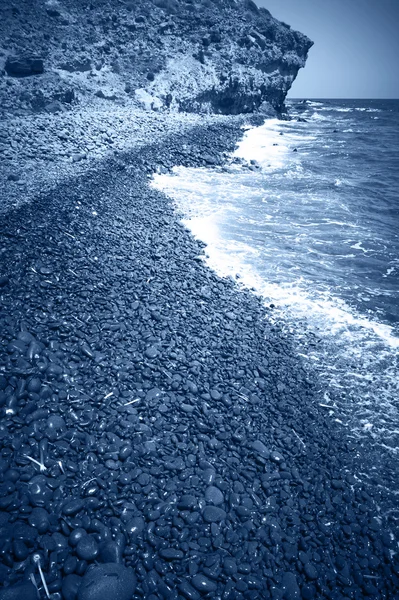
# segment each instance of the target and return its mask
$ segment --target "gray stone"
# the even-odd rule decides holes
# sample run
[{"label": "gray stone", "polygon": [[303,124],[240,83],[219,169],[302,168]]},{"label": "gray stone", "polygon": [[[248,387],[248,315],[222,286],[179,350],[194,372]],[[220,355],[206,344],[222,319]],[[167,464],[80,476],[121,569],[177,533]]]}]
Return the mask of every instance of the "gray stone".
[{"label": "gray stone", "polygon": [[209,486],[206,490],[205,495],[206,502],[210,504],[219,505],[223,503],[224,502],[224,498],[223,494],[217,487],[213,486]]}]

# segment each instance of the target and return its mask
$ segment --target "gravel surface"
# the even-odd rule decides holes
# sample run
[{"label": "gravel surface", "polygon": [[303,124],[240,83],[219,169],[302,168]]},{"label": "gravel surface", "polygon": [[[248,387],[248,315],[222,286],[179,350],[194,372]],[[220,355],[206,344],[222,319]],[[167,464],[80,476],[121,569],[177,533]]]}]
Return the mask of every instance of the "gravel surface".
[{"label": "gravel surface", "polygon": [[94,167],[101,160],[145,146],[152,142],[160,141],[171,134],[190,130],[193,126],[206,125],[212,123],[243,123],[243,117],[211,116],[183,113],[158,113],[138,109],[134,105],[122,106],[114,104],[111,109],[109,103],[96,100],[83,107],[77,107],[67,112],[48,114],[7,115],[0,124],[0,186],[5,191],[0,200],[0,214],[35,198],[38,193],[55,187],[67,179],[73,179]]},{"label": "gravel surface", "polygon": [[318,383],[307,373],[288,335],[270,317],[274,310],[263,306],[261,300],[229,279],[220,279],[205,266],[203,248],[177,220],[169,199],[148,186],[149,173],[175,165],[218,165],[240,136],[238,122],[220,121],[163,138],[97,164],[3,215],[0,272],[0,583],[0,600],[31,599],[48,595],[54,600],[150,599],[329,599],[398,598],[399,568],[392,525],[378,481],[366,490],[357,471],[359,448],[347,440],[341,426],[324,415],[318,405]]}]

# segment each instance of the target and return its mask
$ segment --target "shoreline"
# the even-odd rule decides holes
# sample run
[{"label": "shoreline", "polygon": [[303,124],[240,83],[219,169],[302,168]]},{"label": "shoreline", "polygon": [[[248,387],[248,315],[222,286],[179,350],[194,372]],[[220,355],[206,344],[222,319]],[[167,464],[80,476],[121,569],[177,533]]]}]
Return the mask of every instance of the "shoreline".
[{"label": "shoreline", "polygon": [[[137,597],[201,598],[306,598],[365,597],[394,598],[399,581],[392,554],[394,547],[375,506],[379,499],[367,493],[352,471],[357,449],[314,403],[318,382],[309,380],[291,342],[278,324],[272,324],[261,300],[229,279],[220,279],[203,264],[203,248],[178,221],[169,198],[148,186],[150,172],[175,165],[196,166],[220,164],[241,135],[240,124],[252,118],[245,116],[173,134],[133,151],[129,150],[62,184],[4,215],[1,253],[6,280],[1,288],[0,402],[2,406],[0,471],[3,475],[0,522],[3,553],[0,581],[23,586],[27,600],[36,592],[28,576],[31,571],[39,584],[38,569],[30,563],[33,552],[40,551],[45,580],[54,594],[87,585],[86,568],[94,563],[121,563],[135,571]],[[104,567],[96,566],[98,581],[106,586]],[[105,588],[89,599],[99,600]]]}]

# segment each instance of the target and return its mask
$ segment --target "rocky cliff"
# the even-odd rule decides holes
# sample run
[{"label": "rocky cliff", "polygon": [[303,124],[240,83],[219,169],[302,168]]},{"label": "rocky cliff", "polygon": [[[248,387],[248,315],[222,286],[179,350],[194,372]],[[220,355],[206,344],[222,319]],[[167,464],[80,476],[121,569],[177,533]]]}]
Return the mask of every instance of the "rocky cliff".
[{"label": "rocky cliff", "polygon": [[155,110],[165,109],[233,114],[273,108],[281,111],[286,95],[300,68],[304,66],[311,41],[305,36],[273,18],[266,9],[258,8],[252,0],[115,0],[15,0],[0,5],[0,99],[3,112],[34,110],[52,112],[64,110],[69,105],[98,98],[123,104],[129,103]]}]

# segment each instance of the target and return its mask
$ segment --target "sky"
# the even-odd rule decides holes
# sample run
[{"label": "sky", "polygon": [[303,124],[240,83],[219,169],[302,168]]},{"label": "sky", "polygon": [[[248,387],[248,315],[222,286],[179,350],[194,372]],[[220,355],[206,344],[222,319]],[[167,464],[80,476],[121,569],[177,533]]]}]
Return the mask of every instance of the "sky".
[{"label": "sky", "polygon": [[274,17],[288,23],[291,27],[304,33],[314,41],[314,45],[309,52],[309,57],[305,68],[300,70],[288,96],[294,98],[399,98],[399,0],[256,0],[257,5],[268,9]]}]

